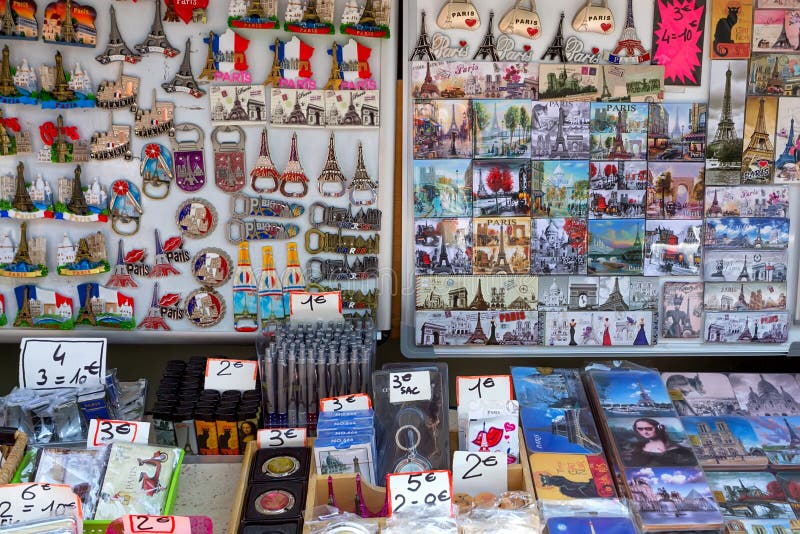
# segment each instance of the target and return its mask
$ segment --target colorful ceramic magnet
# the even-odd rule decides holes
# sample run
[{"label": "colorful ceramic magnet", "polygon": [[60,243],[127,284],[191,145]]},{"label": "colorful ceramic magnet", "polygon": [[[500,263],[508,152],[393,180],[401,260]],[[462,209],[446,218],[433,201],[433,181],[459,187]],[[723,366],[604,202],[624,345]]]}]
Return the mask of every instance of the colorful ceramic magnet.
[{"label": "colorful ceramic magnet", "polygon": [[601,0],[597,5],[594,0],[586,0],[586,4],[578,11],[573,19],[572,26],[575,31],[580,32],[587,32],[598,33],[606,35],[612,33],[615,28],[613,13],[608,6],[608,0]]},{"label": "colorful ceramic magnet", "polygon": [[138,232],[141,217],[143,213],[141,202],[141,194],[139,188],[129,180],[118,179],[113,182],[111,188],[112,192],[110,202],[112,228],[117,234],[125,236],[132,235]]},{"label": "colorful ceramic magnet", "polygon": [[40,65],[39,70],[40,87],[39,98],[43,109],[56,109],[89,108],[95,107],[95,97],[90,77],[80,64],[76,62],[72,70],[68,74],[64,69],[61,52],[57,51],[55,55],[55,65]]},{"label": "colorful ceramic magnet", "polygon": [[191,38],[187,38],[183,59],[178,71],[170,82],[166,82],[161,84],[166,93],[181,92],[187,93],[196,98],[201,98],[206,92],[202,90],[193,75],[190,61],[191,47]]},{"label": "colorful ceramic magnet", "polygon": [[192,275],[202,286],[210,288],[216,288],[221,286],[229,281],[233,273],[234,265],[229,255],[221,249],[217,248],[209,247],[200,250],[193,258],[191,264]]},{"label": "colorful ceramic magnet", "polygon": [[120,68],[120,73],[117,79],[113,80],[105,80],[101,82],[97,92],[96,101],[96,107],[104,109],[114,109],[129,108],[133,111],[136,111],[139,88],[140,81],[138,77],[123,74]]},{"label": "colorful ceramic magnet", "polygon": [[133,157],[131,149],[131,142],[132,130],[130,125],[116,125],[111,123],[108,130],[94,133],[90,140],[90,158],[97,160],[105,160],[119,158],[123,158],[129,162]]},{"label": "colorful ceramic magnet", "polygon": [[354,214],[351,206],[344,208],[329,206],[319,202],[314,202],[309,209],[309,218],[311,225],[315,228],[322,226],[344,229],[370,231],[379,231],[381,226],[381,211],[377,209],[371,208],[366,209],[361,208]]},{"label": "colorful ceramic magnet", "polygon": [[133,249],[126,254],[124,250],[124,243],[121,238],[118,243],[117,258],[112,274],[106,284],[108,288],[131,287],[135,288],[139,286],[133,278],[134,274],[138,276],[148,276],[150,272],[150,267],[144,263],[144,259],[147,255],[145,249]]},{"label": "colorful ceramic magnet", "polygon": [[346,4],[341,18],[340,33],[359,37],[390,38],[391,0],[365,0],[360,7],[358,2],[350,2]]},{"label": "colorful ceramic magnet", "polygon": [[167,197],[169,193],[171,184],[174,178],[172,170],[172,156],[169,149],[164,145],[157,143],[148,143],[143,147],[141,155],[140,173],[142,177],[142,191],[147,198],[156,199],[162,199]]},{"label": "colorful ceramic magnet", "polygon": [[165,34],[162,23],[161,8],[161,2],[156,0],[154,18],[150,30],[146,39],[135,46],[136,51],[142,55],[153,53],[157,53],[162,54],[168,57],[174,57],[179,54],[179,50],[173,47],[170,43]]},{"label": "colorful ceramic magnet", "polygon": [[337,233],[325,233],[316,229],[306,230],[305,239],[305,247],[307,252],[311,254],[329,253],[353,255],[376,254],[379,252],[380,235],[376,234],[370,237],[354,236],[342,235],[341,230]]},{"label": "colorful ceramic magnet", "polygon": [[369,61],[372,53],[372,49],[350,38],[347,43],[343,45],[333,44],[328,53],[332,58],[332,64],[330,78],[324,89],[329,90],[377,90],[377,82],[374,80]]},{"label": "colorful ceramic magnet", "polygon": [[6,175],[0,177],[0,182],[2,199],[0,199],[0,216],[10,218],[27,219],[53,218],[53,194],[50,185],[39,176],[29,185],[25,183],[24,168],[24,163],[18,162],[16,176]]},{"label": "colorful ceramic magnet", "polygon": [[[218,188],[228,193],[233,193],[242,190],[246,183],[245,158],[245,146],[246,138],[244,130],[238,126],[217,126],[212,131],[211,138],[214,156],[215,182]],[[236,133],[237,141],[220,141],[220,133],[232,133]]]},{"label": "colorful ceramic magnet", "polygon": [[364,161],[362,144],[359,142],[358,149],[357,166],[352,180],[349,187],[350,191],[349,196],[351,204],[357,206],[364,206],[371,205],[376,201],[378,184],[371,179],[367,172]]},{"label": "colorful ceramic magnet", "polygon": [[180,295],[176,293],[169,293],[159,298],[159,282],[154,282],[151,302],[146,315],[138,325],[137,329],[170,331],[171,329],[166,321],[166,318],[175,319],[182,319],[184,315],[184,311],[180,305]]},{"label": "colorful ceramic magnet", "polygon": [[[185,192],[195,192],[202,188],[206,181],[206,174],[204,160],[204,131],[198,126],[188,122],[175,126],[176,135],[169,138],[173,149],[174,169],[174,174],[177,186]],[[177,132],[190,132],[197,137],[193,140],[178,141]]]},{"label": "colorful ceramic magnet", "polygon": [[0,156],[29,155],[33,153],[30,132],[22,129],[18,118],[14,117],[5,117],[1,109],[0,111]]},{"label": "colorful ceramic magnet", "polygon": [[37,6],[35,0],[5,0],[3,3],[3,13],[0,22],[0,37],[7,39],[16,39],[37,41],[39,33],[39,27],[36,18]]},{"label": "colorful ceramic magnet", "polygon": [[298,235],[300,230],[299,226],[295,224],[277,223],[268,221],[256,220],[250,220],[234,218],[228,222],[228,238],[230,242],[237,244],[242,241],[275,240],[290,239]]},{"label": "colorful ceramic magnet", "polygon": [[36,73],[29,65],[27,59],[23,59],[21,63],[12,69],[10,58],[10,51],[8,46],[4,45],[2,52],[2,61],[0,64],[0,102],[7,104],[21,104],[34,105],[38,103],[38,77]]},{"label": "colorful ceramic magnet", "polygon": [[73,177],[61,177],[58,182],[58,201],[54,204],[55,218],[74,222],[107,222],[109,214],[109,197],[104,187],[100,183],[96,176],[90,186],[84,187],[81,180],[81,168],[79,164],[74,171]]},{"label": "colorful ceramic magnet", "polygon": [[342,172],[336,157],[334,143],[334,134],[331,132],[329,139],[327,158],[324,166],[318,179],[318,191],[323,197],[332,198],[338,198],[345,194],[347,187],[347,179]]},{"label": "colorful ceramic magnet", "polygon": [[291,0],[287,6],[284,18],[284,29],[290,32],[312,34],[331,34],[335,31],[333,23],[335,0],[315,0],[303,2],[296,0]]},{"label": "colorful ceramic magnet", "polygon": [[155,240],[155,248],[154,263],[150,270],[148,277],[155,278],[167,277],[171,275],[181,275],[180,271],[172,265],[170,257],[168,256],[163,247],[158,229],[154,230]]},{"label": "colorful ceramic magnet", "polygon": [[252,76],[249,70],[246,53],[250,41],[232,30],[228,29],[220,35],[209,31],[209,36],[203,39],[207,46],[207,52],[205,66],[198,78],[206,80],[231,83],[250,84],[252,80]]},{"label": "colorful ceramic magnet", "polygon": [[233,28],[250,29],[273,29],[277,28],[279,23],[277,15],[278,6],[278,2],[265,2],[258,0],[231,0],[229,4],[228,19],[228,25]]},{"label": "colorful ceramic magnet", "polygon": [[210,0],[164,0],[166,5],[166,11],[163,20],[169,22],[177,22],[182,21],[186,24],[193,23],[206,24],[207,20],[207,8]]},{"label": "colorful ceramic magnet", "polygon": [[96,12],[93,7],[80,4],[71,0],[57,0],[48,5],[44,11],[42,34],[43,41],[63,45],[87,47],[95,47],[97,42],[97,30],[95,24]]},{"label": "colorful ceramic magnet", "polygon": [[242,194],[235,194],[232,198],[231,214],[234,218],[257,217],[292,218],[298,217],[304,212],[305,208],[301,205],[259,196],[250,196]]},{"label": "colorful ceramic magnet", "polygon": [[87,276],[105,273],[110,271],[110,266],[107,260],[106,244],[104,234],[99,231],[79,239],[78,246],[74,244],[66,232],[57,248],[57,273],[61,276]]},{"label": "colorful ceramic magnet", "polygon": [[255,276],[252,269],[249,251],[249,244],[245,241],[238,244],[238,258],[233,283],[233,309],[234,329],[238,332],[255,332],[258,328],[258,294]]},{"label": "colorful ceramic magnet", "polygon": [[141,55],[131,50],[124,41],[120,33],[118,28],[115,10],[113,5],[109,7],[110,17],[110,22],[109,41],[105,51],[101,54],[95,57],[97,61],[104,65],[114,61],[120,61],[133,64],[138,63],[141,59]]},{"label": "colorful ceramic magnet", "polygon": [[126,295],[112,288],[103,287],[95,283],[84,283],[77,286],[80,304],[80,308],[76,320],[76,324],[130,330],[134,329],[136,324],[134,316],[134,301],[133,297]]},{"label": "colorful ceramic magnet", "polygon": [[201,239],[211,234],[216,227],[218,220],[217,212],[211,203],[203,199],[197,198],[185,200],[179,207],[177,213],[177,223],[181,231],[184,236],[196,239]]},{"label": "colorful ceramic magnet", "polygon": [[270,69],[270,73],[262,85],[270,85],[274,88],[309,89],[316,89],[316,83],[313,79],[311,59],[315,49],[294,35],[289,41],[281,41],[277,37],[269,48],[273,53],[273,61]]},{"label": "colorful ceramic magnet", "polygon": [[13,326],[19,328],[24,327],[69,330],[73,329],[75,324],[73,317],[73,299],[58,292],[33,285],[21,285],[14,288],[18,310]]},{"label": "colorful ceramic magnet", "polygon": [[[308,179],[298,158],[297,145],[297,134],[293,133],[290,150],[289,160],[280,177],[281,184],[280,191],[285,197],[302,198],[308,193]],[[288,184],[295,184],[290,191],[287,187]],[[298,184],[302,189],[297,191]]]},{"label": "colorful ceramic magnet", "polygon": [[172,102],[156,100],[156,91],[153,89],[153,108],[146,110],[138,107],[135,114],[134,135],[146,138],[159,136],[166,133],[171,134],[174,132],[174,113],[175,107]]},{"label": "colorful ceramic magnet", "polygon": [[350,281],[372,279],[377,277],[378,273],[378,260],[377,256],[365,256],[361,258],[353,258],[352,264],[346,255],[342,260],[322,260],[317,258],[313,258],[308,261],[306,270],[309,282],[316,283],[324,281]]},{"label": "colorful ceramic magnet", "polygon": [[46,265],[46,238],[42,236],[28,239],[27,234],[27,223],[23,221],[20,227],[20,235],[19,244],[15,249],[7,232],[0,237],[0,276],[4,277],[23,278],[46,277],[48,273]]},{"label": "colorful ceramic magnet", "polygon": [[[267,128],[263,128],[261,135],[261,144],[258,158],[250,174],[251,178],[250,186],[256,193],[274,193],[280,188],[280,175],[271,159],[269,149]],[[264,187],[258,184],[262,181],[268,184]]]},{"label": "colorful ceramic magnet", "polygon": [[226,308],[225,302],[221,295],[212,289],[206,288],[201,288],[191,292],[186,299],[185,304],[185,312],[190,321],[196,326],[204,328],[212,327],[218,324],[223,318],[225,314]]},{"label": "colorful ceramic magnet", "polygon": [[40,162],[65,163],[76,163],[89,161],[89,143],[81,139],[76,126],[66,126],[60,114],[55,123],[48,121],[39,126],[40,137],[44,146],[40,151],[38,158]]},{"label": "colorful ceramic magnet", "polygon": [[620,38],[613,50],[607,54],[606,58],[609,63],[620,64],[634,64],[650,62],[651,58],[650,52],[644,48],[637,34],[634,22],[633,9],[633,4],[632,0],[628,0],[627,7],[626,21]]},{"label": "colorful ceramic magnet", "polygon": [[211,120],[214,124],[254,124],[262,125],[267,118],[266,90],[261,85],[222,86],[214,85],[210,87],[209,94],[210,98]]},{"label": "colorful ceramic magnet", "polygon": [[453,29],[474,31],[480,28],[481,24],[480,17],[476,8],[470,0],[446,0],[437,17],[437,25],[441,28],[447,30]]}]

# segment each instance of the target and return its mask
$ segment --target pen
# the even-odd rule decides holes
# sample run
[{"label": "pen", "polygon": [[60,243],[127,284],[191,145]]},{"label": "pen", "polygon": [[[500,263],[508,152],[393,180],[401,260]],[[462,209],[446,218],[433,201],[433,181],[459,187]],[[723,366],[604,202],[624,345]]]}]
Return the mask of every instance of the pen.
[{"label": "pen", "polygon": [[312,345],[312,347],[307,349],[306,354],[306,375],[307,411],[308,415],[307,416],[309,424],[315,425],[317,420],[318,405],[318,401],[316,397],[315,362],[314,358],[315,346]]},{"label": "pen", "polygon": [[287,370],[287,364],[285,350],[281,347],[278,353],[277,378],[277,407],[278,411],[277,418],[277,426],[285,426],[287,419],[287,391],[286,386]]},{"label": "pen", "polygon": [[336,368],[336,348],[332,345],[329,349],[327,361],[328,385],[328,389],[327,393],[330,398],[338,395],[338,378]]},{"label": "pen", "polygon": [[359,382],[359,349],[354,343],[351,347],[349,362],[349,375],[350,373],[349,389],[348,393],[351,394],[358,392]]},{"label": "pen", "polygon": [[362,348],[360,361],[361,369],[361,386],[359,391],[363,393],[368,393],[368,387],[370,376],[370,353],[366,348]]},{"label": "pen", "polygon": [[266,408],[267,412],[267,420],[269,425],[274,424],[275,404],[276,395],[274,378],[275,370],[275,365],[273,352],[275,349],[275,344],[269,344],[266,349],[265,353],[264,378],[265,382],[264,387],[266,387],[267,393],[267,404]]},{"label": "pen", "polygon": [[325,354],[325,350],[324,346],[320,345],[317,348],[316,356],[317,382],[317,387],[318,395],[320,399],[327,397],[326,383],[327,383],[326,377]]},{"label": "pen", "polygon": [[301,427],[307,425],[307,413],[306,378],[306,359],[305,355],[306,351],[304,345],[301,345],[298,351],[297,364],[298,368],[297,377],[298,386],[297,395],[298,399],[297,403],[298,409],[298,423]]},{"label": "pen", "polygon": [[339,375],[338,378],[338,391],[337,395],[345,395],[349,392],[346,391],[349,385],[349,382],[347,374],[347,350],[343,347],[339,355],[338,364],[337,366]]},{"label": "pen", "polygon": [[296,426],[297,422],[296,385],[297,374],[296,371],[296,355],[294,345],[291,345],[289,349],[287,358],[288,368],[288,383],[289,387],[288,396],[288,417],[287,424],[290,426]]}]

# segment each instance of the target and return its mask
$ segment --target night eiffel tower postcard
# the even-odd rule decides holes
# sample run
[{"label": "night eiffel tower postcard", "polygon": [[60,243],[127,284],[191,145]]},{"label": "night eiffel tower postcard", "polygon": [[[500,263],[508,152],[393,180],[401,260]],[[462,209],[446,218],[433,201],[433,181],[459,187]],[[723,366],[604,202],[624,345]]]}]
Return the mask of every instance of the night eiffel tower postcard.
[{"label": "night eiffel tower postcard", "polygon": [[526,346],[537,345],[539,341],[538,313],[528,311],[490,311],[486,312],[470,311],[417,311],[415,315],[416,341],[417,346],[464,345],[503,345]]}]

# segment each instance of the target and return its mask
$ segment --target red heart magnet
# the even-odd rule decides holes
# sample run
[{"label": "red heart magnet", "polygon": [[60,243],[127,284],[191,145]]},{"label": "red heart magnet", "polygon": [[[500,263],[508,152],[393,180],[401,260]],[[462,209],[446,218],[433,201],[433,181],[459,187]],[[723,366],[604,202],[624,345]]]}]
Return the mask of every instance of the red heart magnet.
[{"label": "red heart magnet", "polygon": [[613,26],[612,24],[608,23],[601,23],[601,28],[603,32],[607,32],[611,30]]},{"label": "red heart magnet", "polygon": [[758,165],[762,168],[767,167],[769,163],[765,160],[760,160],[758,163]]},{"label": "red heart magnet", "polygon": [[476,19],[471,18],[469,19],[465,19],[465,24],[470,28],[474,26],[479,21]]},{"label": "red heart magnet", "polygon": [[527,30],[528,35],[531,37],[533,37],[538,34],[539,30],[538,28],[528,27]]},{"label": "red heart magnet", "polygon": [[459,43],[460,47],[464,48],[467,44],[467,42],[466,40],[463,40],[459,41]]},{"label": "red heart magnet", "polygon": [[525,52],[529,52],[531,50],[531,46],[529,45],[524,45],[523,48]]},{"label": "red heart magnet", "polygon": [[182,21],[187,24],[193,21],[195,13],[201,11],[205,11],[209,3],[209,0],[165,0],[167,9],[164,20],[170,21],[175,19],[170,18],[173,13]]},{"label": "red heart magnet", "polygon": [[593,47],[591,50],[592,54],[598,54],[599,52],[599,48],[597,47]]}]

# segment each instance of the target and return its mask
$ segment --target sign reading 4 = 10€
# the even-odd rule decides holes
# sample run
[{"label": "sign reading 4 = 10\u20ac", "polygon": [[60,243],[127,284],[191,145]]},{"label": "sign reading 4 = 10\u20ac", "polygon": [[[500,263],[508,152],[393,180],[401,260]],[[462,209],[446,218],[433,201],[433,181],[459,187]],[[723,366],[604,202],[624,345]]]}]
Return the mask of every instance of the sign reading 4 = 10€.
[{"label": "sign reading 4 = 10\u20ac", "polygon": [[43,390],[65,388],[79,388],[103,385],[105,380],[107,338],[22,338],[20,346],[19,373],[19,384],[21,388],[38,389]]}]

